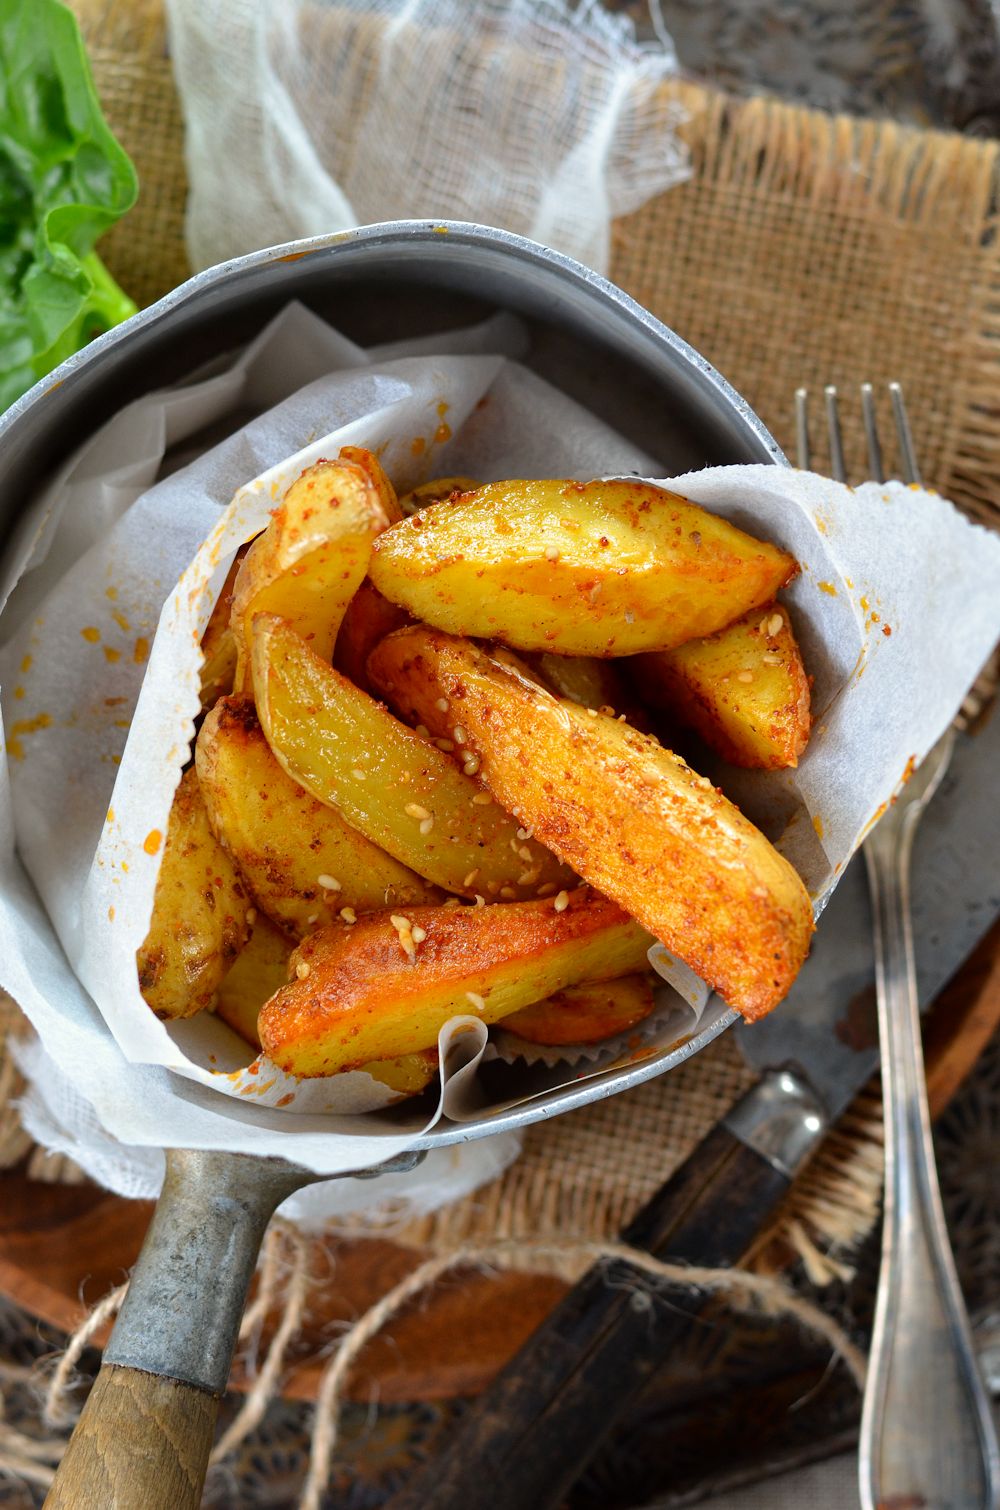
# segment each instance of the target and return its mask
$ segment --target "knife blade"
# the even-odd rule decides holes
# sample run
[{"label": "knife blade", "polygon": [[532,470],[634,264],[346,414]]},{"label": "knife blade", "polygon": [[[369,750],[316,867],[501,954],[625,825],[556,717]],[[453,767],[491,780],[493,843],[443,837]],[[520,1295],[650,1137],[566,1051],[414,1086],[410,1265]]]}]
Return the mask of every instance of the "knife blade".
[{"label": "knife blade", "polygon": [[[815,947],[787,1001],[764,1021],[734,1029],[744,1056],[762,1075],[758,1083],[707,1136],[623,1231],[622,1241],[666,1259],[714,1267],[736,1264],[771,1217],[795,1174],[878,1064],[872,925],[863,861],[858,856],[849,866],[820,921]],[[595,1266],[576,1284],[465,1416],[447,1448],[393,1498],[387,1510],[552,1510],[566,1493],[704,1303],[690,1290],[644,1288],[634,1268],[619,1260]],[[912,899],[920,1000],[926,1005],[961,964],[1000,912],[1000,809],[994,785],[1000,750],[1000,718],[992,718],[973,736],[959,736],[949,774],[921,822],[913,857]]]}]

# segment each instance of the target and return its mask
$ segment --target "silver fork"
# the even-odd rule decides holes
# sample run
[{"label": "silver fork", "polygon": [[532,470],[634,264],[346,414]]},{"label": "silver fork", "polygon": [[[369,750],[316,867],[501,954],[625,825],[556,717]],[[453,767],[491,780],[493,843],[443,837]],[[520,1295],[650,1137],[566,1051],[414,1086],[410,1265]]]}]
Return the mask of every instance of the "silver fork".
[{"label": "silver fork", "polygon": [[[994,1510],[1000,1502],[1000,1455],[988,1397],[978,1370],[971,1332],[949,1242],[937,1178],[926,1093],[910,912],[909,882],[912,845],[920,817],[942,781],[954,746],[954,730],[950,728],[932,749],[863,844],[873,904],[885,1130],[885,1193],[881,1267],[859,1445],[859,1490],[864,1510]],[[900,384],[889,384],[904,482],[921,482]],[[862,384],[861,398],[871,477],[885,481],[872,385]],[[836,388],[824,389],[832,476],[847,481]],[[797,460],[807,470],[810,456],[806,389],[796,392]]]}]

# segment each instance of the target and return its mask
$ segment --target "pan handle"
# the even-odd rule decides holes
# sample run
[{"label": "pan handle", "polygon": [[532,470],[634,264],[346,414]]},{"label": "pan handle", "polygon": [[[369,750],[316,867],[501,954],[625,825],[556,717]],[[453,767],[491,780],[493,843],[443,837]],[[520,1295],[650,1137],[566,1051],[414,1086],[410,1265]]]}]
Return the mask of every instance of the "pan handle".
[{"label": "pan handle", "polygon": [[[217,1151],[168,1150],[164,1185],[100,1370],[45,1501],[46,1510],[78,1510],[89,1505],[105,1510],[198,1510],[220,1401],[225,1389],[246,1298],[264,1232],[276,1207],[297,1189],[323,1177],[285,1161]],[[356,1178],[409,1169],[422,1159],[422,1153],[405,1153],[374,1169],[352,1172]]]},{"label": "pan handle", "polygon": [[[548,1510],[563,1503],[566,1493],[703,1303],[688,1292],[650,1288],[625,1260],[595,1265],[573,1288],[467,1413],[448,1447],[393,1498],[386,1510]],[[750,1246],[826,1129],[825,1115],[807,1085],[791,1071],[771,1072],[714,1128],[622,1234],[623,1241],[667,1260],[717,1267],[735,1263]]]}]

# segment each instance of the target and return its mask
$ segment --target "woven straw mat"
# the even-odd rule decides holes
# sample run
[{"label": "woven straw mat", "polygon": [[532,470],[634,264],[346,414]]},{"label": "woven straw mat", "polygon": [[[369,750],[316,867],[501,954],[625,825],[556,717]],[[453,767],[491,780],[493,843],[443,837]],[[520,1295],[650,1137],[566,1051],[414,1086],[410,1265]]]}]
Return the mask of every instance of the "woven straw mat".
[{"label": "woven straw mat", "polygon": [[[761,99],[740,102],[688,82],[670,86],[688,111],[685,131],[695,170],[691,179],[615,225],[613,279],[708,357],[742,392],[785,447],[791,446],[790,398],[797,385],[903,381],[927,480],[970,512],[994,521],[1000,460],[1000,275],[996,231],[997,145],[883,123],[835,118]],[[404,1229],[401,1239],[438,1249],[495,1236],[609,1236],[664,1179],[753,1079],[726,1036],[670,1076],[528,1131],[523,1156],[499,1181],[478,1194]],[[137,208],[105,238],[101,250],[114,275],[141,305],[156,299],[187,276],[183,229],[185,186],[182,122],[158,0],[76,0],[105,112],[138,167],[141,191]],[[881,1174],[880,1119],[877,1095],[864,1092],[793,1195],[779,1225],[798,1251],[815,1255],[806,1231],[822,1246],[855,1244],[875,1219]],[[18,1081],[0,1048],[0,1158],[14,1159],[26,1148],[11,1107]],[[844,419],[848,464],[861,470],[864,438],[852,405]]]}]

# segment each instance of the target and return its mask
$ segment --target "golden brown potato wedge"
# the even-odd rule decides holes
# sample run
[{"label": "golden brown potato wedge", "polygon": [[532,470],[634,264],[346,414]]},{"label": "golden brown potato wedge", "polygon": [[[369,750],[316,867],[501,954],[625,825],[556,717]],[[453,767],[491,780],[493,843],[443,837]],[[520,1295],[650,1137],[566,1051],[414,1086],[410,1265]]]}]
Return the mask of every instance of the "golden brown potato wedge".
[{"label": "golden brown potato wedge", "polygon": [[235,557],[220,594],[214,606],[201,641],[202,661],[200,694],[203,709],[211,708],[219,697],[231,692],[236,668],[237,655],[235,638],[230,624],[232,600],[236,578],[243,560],[249,548],[249,544],[240,548]]},{"label": "golden brown potato wedge", "polygon": [[648,973],[635,973],[612,981],[587,983],[565,989],[504,1019],[504,1030],[527,1042],[542,1046],[584,1045],[598,1042],[625,1032],[650,1015],[654,1005],[652,984]]},{"label": "golden brown potato wedge", "polygon": [[589,882],[617,901],[749,1020],[762,1016],[786,995],[807,953],[813,925],[809,896],[795,870],[721,792],[653,738],[601,714],[590,713],[537,687],[466,641],[415,625],[398,631],[378,646],[368,662],[373,680],[393,698],[433,719],[439,699],[459,710],[468,746],[480,757],[482,775],[499,800],[539,839]]},{"label": "golden brown potato wedge", "polygon": [[357,686],[371,692],[367,677],[367,658],[377,643],[389,633],[409,621],[409,616],[405,610],[387,601],[366,578],[361,584],[348,605],[336,642],[333,661],[335,666]]},{"label": "golden brown potato wedge", "polygon": [[637,480],[582,483],[552,480],[493,483],[428,508],[386,531],[374,545],[369,575],[380,592],[421,620],[449,632],[498,640],[515,648],[582,656],[621,656],[673,646],[716,631],[757,605],[769,602],[798,569],[793,557],[776,547],[757,540],[679,496]]},{"label": "golden brown potato wedge", "polygon": [[148,1004],[160,1018],[189,1017],[211,1005],[220,984],[249,936],[251,903],[235,865],[212,832],[194,768],[185,771],[173,800],[155,893],[149,932],[136,955],[140,989]]},{"label": "golden brown potato wedge", "polygon": [[[394,718],[386,709],[313,653],[286,623],[271,616],[258,616],[254,623],[253,678],[260,721],[273,752],[290,777],[319,800],[338,810],[349,825],[414,871],[447,890],[472,897],[518,900],[536,896],[541,887],[557,888],[573,882],[572,874],[541,846],[520,836],[518,823],[452,757]],[[461,753],[462,743],[452,726],[449,742]]]},{"label": "golden brown potato wedge", "polygon": [[433,479],[415,488],[400,498],[399,503],[401,514],[407,516],[452,496],[472,491],[480,485],[478,480],[463,476],[450,476]]},{"label": "golden brown potato wedge", "polygon": [[251,700],[232,697],[221,700],[206,718],[196,744],[196,766],[211,827],[237,864],[255,904],[282,928],[298,937],[338,919],[343,908],[365,911],[441,900],[441,893],[347,824],[338,812],[320,802],[287,774],[270,750]]},{"label": "golden brown potato wedge", "polygon": [[260,1048],[257,1020],[261,1006],[288,980],[290,955],[294,946],[291,940],[263,916],[258,915],[247,943],[219,986],[215,1008],[217,1016],[256,1049]]},{"label": "golden brown potato wedge", "polygon": [[438,1055],[436,1046],[418,1052],[399,1056],[394,1058],[366,1063],[357,1067],[402,1097],[418,1094],[432,1081],[438,1071]]},{"label": "golden brown potato wedge", "polygon": [[316,653],[329,660],[344,612],[367,571],[373,538],[391,523],[397,512],[386,503],[395,499],[390,484],[374,454],[349,447],[347,456],[314,464],[290,485],[266,530],[253,543],[237,575],[230,618],[238,655],[233,688],[242,696],[250,692],[249,654],[252,619],[259,612],[278,613],[288,619]]},{"label": "golden brown potato wedge", "polygon": [[[284,935],[264,918],[258,916],[249,940],[219,988],[216,1013],[257,1051],[261,1048],[258,1026],[259,1012],[266,1001],[288,981],[289,959],[293,946]],[[360,1068],[401,1096],[411,1096],[423,1090],[435,1076],[438,1065],[438,1055],[435,1047],[423,1051],[365,1065]]]},{"label": "golden brown potato wedge", "polygon": [[711,637],[695,640],[675,649],[638,656],[634,664],[634,681],[650,702],[663,707],[694,728],[708,745],[733,764],[744,767],[771,769],[795,767],[808,741],[810,726],[810,685],[786,611],[774,602],[749,614]]},{"label": "golden brown potato wedge", "polygon": [[629,690],[619,670],[611,661],[588,657],[560,656],[545,653],[528,657],[528,663],[539,672],[544,683],[559,696],[566,697],[582,706],[619,715],[624,714],[627,722],[640,729],[649,730],[649,716]]},{"label": "golden brown potato wedge", "polygon": [[433,1046],[443,1025],[456,1015],[475,1014],[488,1024],[582,979],[613,978],[643,965],[650,940],[644,930],[611,902],[584,887],[553,898],[508,906],[412,908],[403,915],[369,915],[353,926],[332,926],[302,941],[292,958],[293,976],[260,1011],[260,1034],[266,1054],[287,1072],[306,1077],[326,1075]]}]

